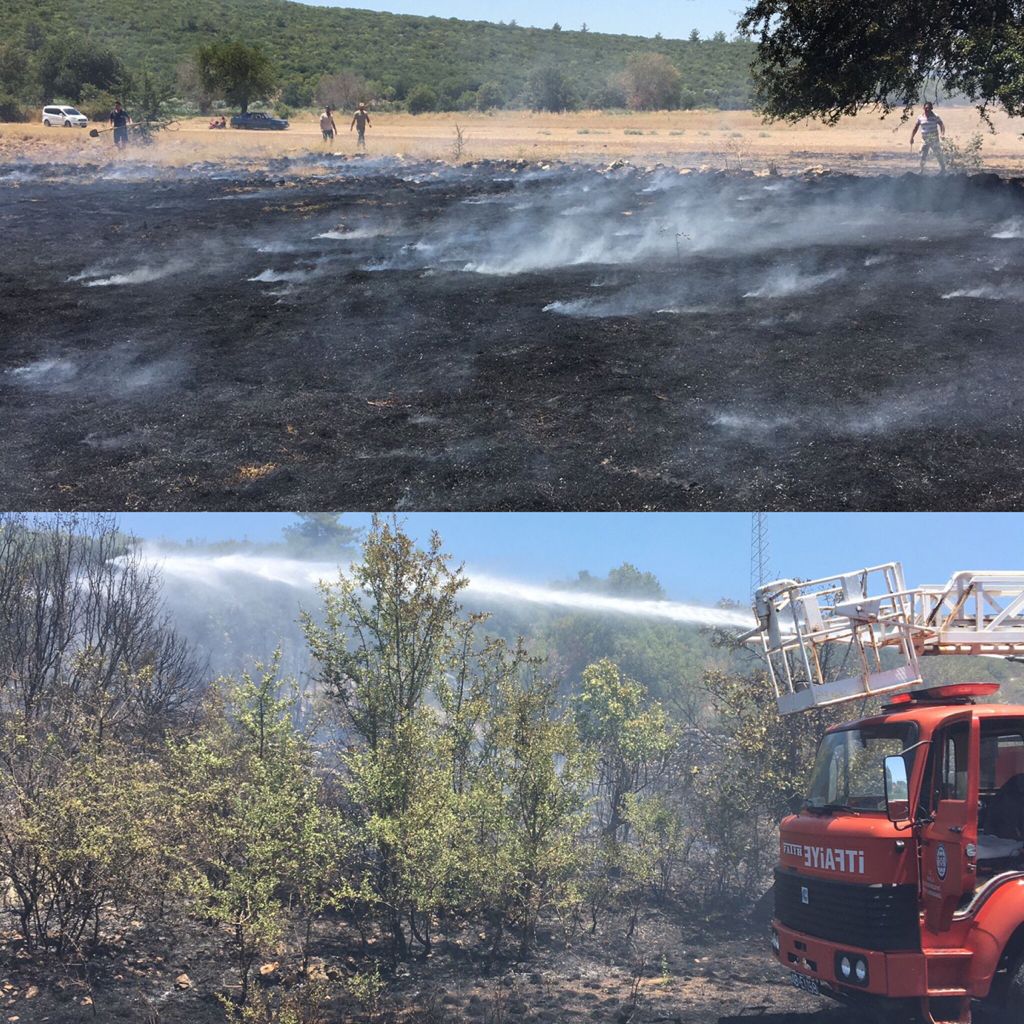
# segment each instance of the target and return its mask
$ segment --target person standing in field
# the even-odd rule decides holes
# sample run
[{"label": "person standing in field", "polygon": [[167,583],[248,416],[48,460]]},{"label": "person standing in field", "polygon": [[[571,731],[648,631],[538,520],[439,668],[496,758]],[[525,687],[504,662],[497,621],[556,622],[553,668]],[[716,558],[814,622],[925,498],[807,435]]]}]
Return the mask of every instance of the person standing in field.
[{"label": "person standing in field", "polygon": [[919,129],[922,136],[922,148],[920,164],[923,174],[928,153],[934,153],[940,168],[940,173],[944,173],[946,168],[945,159],[942,149],[941,139],[945,134],[945,126],[943,121],[934,111],[932,103],[926,102],[924,106],[924,115],[918,118],[913,129],[910,142],[912,147]]},{"label": "person standing in field", "polygon": [[320,117],[320,125],[324,141],[333,142],[336,135],[337,129],[330,106],[325,106],[324,110]]},{"label": "person standing in field", "polygon": [[366,128],[372,126],[368,112],[367,112],[365,103],[360,103],[358,108],[355,112],[350,127],[350,132],[354,127],[357,131],[357,146],[365,151],[365,132]]},{"label": "person standing in field", "polygon": [[120,101],[118,100],[109,116],[109,123],[113,128],[113,140],[116,147],[122,149],[128,144],[128,127],[132,122],[128,113],[124,110]]}]

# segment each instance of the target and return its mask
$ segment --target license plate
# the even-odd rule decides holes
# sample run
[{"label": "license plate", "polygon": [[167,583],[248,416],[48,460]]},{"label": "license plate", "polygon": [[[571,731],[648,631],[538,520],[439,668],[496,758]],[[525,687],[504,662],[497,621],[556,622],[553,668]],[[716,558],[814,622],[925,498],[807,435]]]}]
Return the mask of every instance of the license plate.
[{"label": "license plate", "polygon": [[797,988],[812,995],[820,995],[820,983],[818,979],[808,977],[792,971],[790,975],[792,984]]}]

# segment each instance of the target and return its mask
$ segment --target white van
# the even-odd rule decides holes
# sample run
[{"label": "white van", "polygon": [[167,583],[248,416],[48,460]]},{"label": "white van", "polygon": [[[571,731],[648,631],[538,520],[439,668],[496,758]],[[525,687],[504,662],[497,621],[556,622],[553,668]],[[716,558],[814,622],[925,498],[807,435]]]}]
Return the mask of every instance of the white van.
[{"label": "white van", "polygon": [[64,106],[53,105],[42,108],[42,124],[48,127],[56,125],[67,127],[84,127],[88,122],[88,118],[73,106]]}]

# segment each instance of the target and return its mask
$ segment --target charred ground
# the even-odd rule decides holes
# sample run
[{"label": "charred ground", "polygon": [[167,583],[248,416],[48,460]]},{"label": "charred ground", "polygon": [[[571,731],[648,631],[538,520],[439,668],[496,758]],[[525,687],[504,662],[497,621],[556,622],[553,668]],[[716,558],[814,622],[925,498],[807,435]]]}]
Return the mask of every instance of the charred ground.
[{"label": "charred ground", "polygon": [[5,440],[0,461],[7,508],[416,508],[421,509],[1008,508],[1020,505],[1024,433],[1020,410],[1019,318],[1024,306],[1024,196],[1018,182],[983,176],[944,179],[682,174],[675,170],[491,163],[457,167],[320,158],[280,160],[259,171],[211,165],[175,170],[128,164],[113,168],[10,165],[0,170],[0,424]]},{"label": "charred ground", "polygon": [[[525,960],[483,960],[472,954],[474,938],[451,935],[428,960],[417,960],[382,973],[383,992],[371,1008],[344,993],[344,979],[373,963],[374,947],[361,946],[355,934],[333,934],[318,944],[307,974],[332,993],[322,1008],[329,1018],[371,1024],[511,1024],[573,1024],[592,1021],[620,1024],[730,1024],[753,1019],[766,1024],[853,1024],[863,1017],[828,1000],[808,996],[789,985],[785,972],[772,963],[762,928],[757,930],[650,911],[628,943],[622,938],[625,921],[616,921],[596,935],[578,935],[569,944],[550,931],[534,956]],[[25,956],[16,944],[0,947],[0,1002],[8,1019],[74,1024],[96,1021],[145,1021],[153,1024],[223,1024],[227,1015],[218,997],[237,995],[233,969],[218,932],[199,929],[185,934],[172,928],[133,930],[129,927],[84,969]],[[294,988],[302,976],[297,963],[269,959],[256,985],[272,1004]]]}]

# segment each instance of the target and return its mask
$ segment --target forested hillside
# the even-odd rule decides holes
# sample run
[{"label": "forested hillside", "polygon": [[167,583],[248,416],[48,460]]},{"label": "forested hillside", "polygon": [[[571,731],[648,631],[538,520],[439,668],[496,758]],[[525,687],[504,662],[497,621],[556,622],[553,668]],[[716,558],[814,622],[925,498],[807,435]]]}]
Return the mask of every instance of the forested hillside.
[{"label": "forested hillside", "polygon": [[298,106],[309,100],[322,75],[351,72],[375,84],[379,99],[401,101],[417,86],[427,86],[438,93],[440,108],[451,108],[485,83],[498,85],[504,103],[521,99],[530,71],[543,66],[557,66],[571,83],[580,103],[600,100],[610,77],[622,72],[631,54],[663,53],[681,74],[681,105],[738,108],[749,106],[749,68],[754,46],[744,41],[655,39],[559,29],[542,29],[449,19],[402,16],[353,9],[317,7],[280,0],[140,0],[6,0],[0,7],[0,39],[33,54],[55,39],[76,33],[113,50],[132,74],[147,70],[164,83],[174,83],[180,65],[202,45],[225,38],[262,46],[277,66],[284,101]]}]

